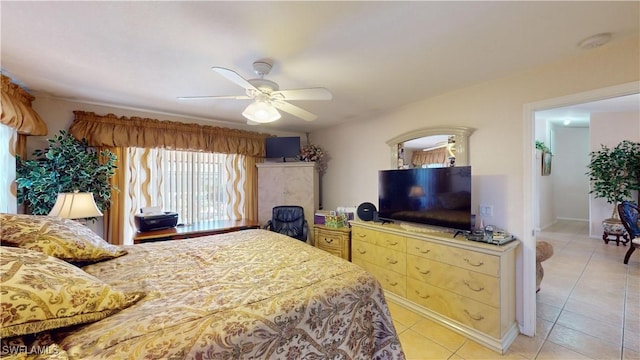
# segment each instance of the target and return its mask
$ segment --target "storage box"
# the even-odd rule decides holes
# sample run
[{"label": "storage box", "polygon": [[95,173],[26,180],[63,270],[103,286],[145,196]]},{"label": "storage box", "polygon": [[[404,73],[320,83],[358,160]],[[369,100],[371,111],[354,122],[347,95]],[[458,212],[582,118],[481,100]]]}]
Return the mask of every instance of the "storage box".
[{"label": "storage box", "polygon": [[348,225],[348,215],[344,213],[340,213],[338,214],[325,216],[325,226],[335,228],[347,227]]},{"label": "storage box", "polygon": [[333,211],[321,210],[317,210],[314,214],[314,224],[323,225],[327,224],[326,223],[326,216],[329,215],[333,215],[336,213]]}]

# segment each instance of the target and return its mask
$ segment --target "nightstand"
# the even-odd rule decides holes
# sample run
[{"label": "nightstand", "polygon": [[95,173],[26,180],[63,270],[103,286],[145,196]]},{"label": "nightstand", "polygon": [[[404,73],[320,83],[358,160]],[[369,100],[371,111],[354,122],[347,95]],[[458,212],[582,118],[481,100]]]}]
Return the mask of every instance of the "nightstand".
[{"label": "nightstand", "polygon": [[314,225],[314,232],[315,246],[318,248],[349,261],[351,260],[351,230],[349,227],[335,228],[327,227],[323,225]]}]

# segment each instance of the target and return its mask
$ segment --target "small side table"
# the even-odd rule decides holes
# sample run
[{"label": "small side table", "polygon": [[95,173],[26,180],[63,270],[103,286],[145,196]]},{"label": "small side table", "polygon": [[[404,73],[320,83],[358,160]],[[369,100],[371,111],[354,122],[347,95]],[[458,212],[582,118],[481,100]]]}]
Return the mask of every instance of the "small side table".
[{"label": "small side table", "polygon": [[351,230],[349,227],[333,228],[316,224],[314,227],[314,234],[315,246],[318,248],[349,261],[351,260]]},{"label": "small side table", "polygon": [[[610,241],[615,241],[618,247],[621,242],[625,247],[629,240],[629,239],[626,232],[622,233],[611,233],[604,231],[603,234],[602,238],[606,245]],[[620,239],[622,236],[622,240]]]}]

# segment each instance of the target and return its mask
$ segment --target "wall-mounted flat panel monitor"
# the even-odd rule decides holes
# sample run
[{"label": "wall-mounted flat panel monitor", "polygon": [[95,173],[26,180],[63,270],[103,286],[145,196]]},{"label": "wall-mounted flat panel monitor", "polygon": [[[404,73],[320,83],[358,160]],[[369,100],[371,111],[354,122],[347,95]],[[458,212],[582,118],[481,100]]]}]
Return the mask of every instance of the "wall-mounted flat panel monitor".
[{"label": "wall-mounted flat panel monitor", "polygon": [[300,136],[296,137],[272,137],[266,138],[266,158],[277,159],[282,159],[282,161],[297,161],[300,150]]}]

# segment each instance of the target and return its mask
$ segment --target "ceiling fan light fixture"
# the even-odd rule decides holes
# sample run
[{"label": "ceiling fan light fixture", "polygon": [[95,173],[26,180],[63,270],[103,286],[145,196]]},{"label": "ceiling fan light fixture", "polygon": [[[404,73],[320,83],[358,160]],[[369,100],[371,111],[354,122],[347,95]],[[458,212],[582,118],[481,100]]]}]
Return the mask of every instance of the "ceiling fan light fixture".
[{"label": "ceiling fan light fixture", "polygon": [[252,122],[259,123],[269,123],[277,120],[281,118],[281,115],[275,107],[269,103],[264,101],[257,100],[252,103],[243,111],[242,115],[246,118]]}]

